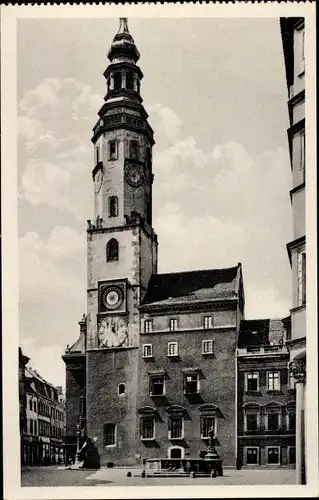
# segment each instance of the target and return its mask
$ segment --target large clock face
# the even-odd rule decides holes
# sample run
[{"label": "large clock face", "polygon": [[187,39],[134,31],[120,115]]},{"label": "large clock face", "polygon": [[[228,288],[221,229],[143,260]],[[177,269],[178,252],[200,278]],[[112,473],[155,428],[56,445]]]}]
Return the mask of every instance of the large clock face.
[{"label": "large clock face", "polygon": [[100,346],[105,347],[120,347],[126,345],[128,341],[128,328],[127,324],[122,317],[108,317],[103,319],[100,324],[98,328],[98,335]]},{"label": "large clock face", "polygon": [[144,176],[143,171],[140,165],[128,165],[126,171],[126,180],[128,184],[134,187],[138,187],[142,185],[144,181]]},{"label": "large clock face", "polygon": [[100,170],[98,170],[95,176],[94,182],[95,184],[95,193],[98,193],[100,190],[102,185],[103,179],[103,172]]},{"label": "large clock face", "polygon": [[102,294],[102,302],[106,310],[115,310],[121,308],[124,298],[123,290],[118,286],[114,285],[115,286],[110,286],[105,289]]}]

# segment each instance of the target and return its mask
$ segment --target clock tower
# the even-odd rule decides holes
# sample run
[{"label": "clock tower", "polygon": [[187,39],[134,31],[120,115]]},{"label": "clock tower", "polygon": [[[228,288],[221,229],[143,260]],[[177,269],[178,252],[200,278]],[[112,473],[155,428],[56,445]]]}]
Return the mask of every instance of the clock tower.
[{"label": "clock tower", "polygon": [[[140,88],[143,74],[137,63],[140,56],[129,30],[126,18],[121,18],[119,27],[108,53],[110,63],[104,73],[107,89],[98,119],[93,129],[94,161],[92,176],[94,188],[94,219],[88,221],[87,236],[88,281],[87,286],[87,365],[86,369],[87,387],[87,432],[90,437],[95,437],[102,443],[105,439],[104,423],[110,426],[108,431],[112,434],[112,425],[116,426],[117,440],[119,445],[114,452],[131,441],[135,433],[138,354],[140,325],[138,308],[145,294],[152,274],[157,273],[157,237],[152,227],[152,161],[153,131],[147,120],[148,115],[143,106]],[[125,387],[123,397],[119,398],[118,386]],[[118,422],[113,422],[115,413],[118,417]]]}]

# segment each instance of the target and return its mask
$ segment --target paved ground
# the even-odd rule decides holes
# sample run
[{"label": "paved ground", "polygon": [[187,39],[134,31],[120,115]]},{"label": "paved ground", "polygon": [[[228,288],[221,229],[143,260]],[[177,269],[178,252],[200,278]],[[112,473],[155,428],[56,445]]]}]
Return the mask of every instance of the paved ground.
[{"label": "paved ground", "polygon": [[[126,468],[102,469],[97,471],[79,470],[71,470],[59,469],[55,466],[44,467],[31,467],[23,471],[21,475],[21,486],[103,486],[107,485],[112,486],[135,486],[152,485],[157,486],[184,485],[211,485],[212,483],[216,485],[284,485],[295,484],[295,471],[288,469],[281,469],[244,470],[238,471],[225,468],[223,477],[212,478],[198,478],[192,479],[187,477],[181,478],[176,477],[172,478],[141,478],[139,470]],[[132,477],[127,477],[127,471],[132,471]]]}]

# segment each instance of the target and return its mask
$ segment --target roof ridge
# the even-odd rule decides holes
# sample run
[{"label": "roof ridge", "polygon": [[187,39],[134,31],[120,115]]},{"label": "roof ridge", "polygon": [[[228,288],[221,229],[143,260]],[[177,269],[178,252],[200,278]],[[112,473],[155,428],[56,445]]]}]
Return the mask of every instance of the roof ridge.
[{"label": "roof ridge", "polygon": [[179,271],[163,273],[155,273],[151,276],[162,276],[182,274],[193,273],[207,272],[214,271],[228,271],[232,269],[234,270],[238,268],[240,264],[238,264],[235,266],[220,268],[214,268],[194,270],[183,271]]}]

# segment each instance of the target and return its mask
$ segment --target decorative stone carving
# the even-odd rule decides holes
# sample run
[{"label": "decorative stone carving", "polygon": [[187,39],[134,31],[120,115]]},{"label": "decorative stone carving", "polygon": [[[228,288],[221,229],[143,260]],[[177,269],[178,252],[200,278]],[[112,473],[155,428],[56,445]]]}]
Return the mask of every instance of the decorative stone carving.
[{"label": "decorative stone carving", "polygon": [[289,365],[290,370],[294,377],[297,383],[298,382],[305,382],[306,376],[306,370],[305,361],[301,359],[294,359]]}]

